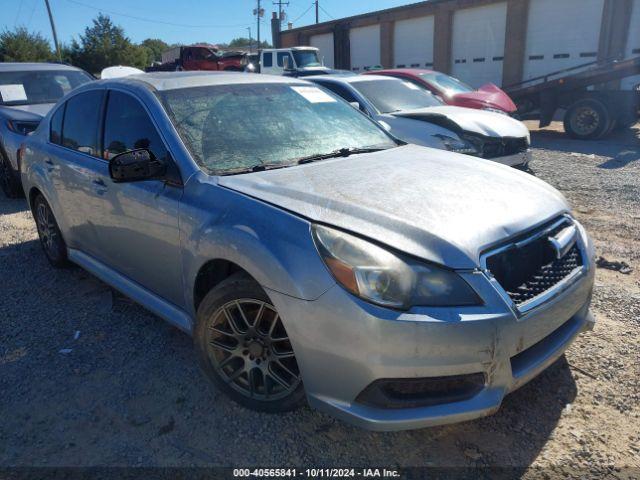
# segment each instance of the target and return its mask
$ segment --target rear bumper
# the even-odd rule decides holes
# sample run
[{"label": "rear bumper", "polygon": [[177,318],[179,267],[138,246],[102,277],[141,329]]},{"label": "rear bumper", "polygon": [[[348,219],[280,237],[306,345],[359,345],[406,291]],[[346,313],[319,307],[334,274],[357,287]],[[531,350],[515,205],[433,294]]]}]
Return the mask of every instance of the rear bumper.
[{"label": "rear bumper", "polygon": [[[589,309],[594,272],[590,259],[584,273],[560,294],[525,314],[516,314],[506,304],[482,272],[471,272],[463,274],[466,281],[474,287],[485,301],[484,306],[457,308],[415,308],[407,312],[399,312],[367,304],[336,285],[315,301],[302,301],[271,291],[269,295],[283,318],[297,357],[310,405],[366,429],[385,431],[411,429],[464,421],[492,414],[499,408],[505,395],[530,381],[560,357],[580,332],[592,329],[594,321]],[[403,408],[372,405],[359,400],[359,395],[374,382],[386,379],[428,379],[436,377],[469,376],[482,373],[485,379],[484,386],[472,396],[460,400],[426,406]]]}]

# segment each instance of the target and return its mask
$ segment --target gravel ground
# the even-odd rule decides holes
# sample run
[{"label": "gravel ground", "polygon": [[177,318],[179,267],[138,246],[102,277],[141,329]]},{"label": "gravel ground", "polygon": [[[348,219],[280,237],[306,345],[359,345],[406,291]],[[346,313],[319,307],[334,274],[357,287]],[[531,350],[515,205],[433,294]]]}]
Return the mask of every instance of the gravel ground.
[{"label": "gravel ground", "polygon": [[640,345],[640,126],[632,132],[599,142],[571,141],[553,129],[533,133],[535,174],[560,189],[575,207],[576,214],[595,238],[598,254],[611,261],[624,261],[635,269],[630,275],[598,268],[593,307],[598,322],[594,331],[580,336],[564,357],[529,384],[506,398],[499,412],[491,417],[456,425],[396,433],[373,433],[357,429],[308,408],[284,415],[259,414],[241,408],[208,387],[198,369],[190,338],[111,290],[79,267],[56,272],[48,265],[37,242],[34,224],[22,201],[9,201],[0,194],[0,268],[3,289],[0,305],[0,466],[389,466],[510,466],[525,476],[581,475],[597,467],[619,478],[640,474]]}]

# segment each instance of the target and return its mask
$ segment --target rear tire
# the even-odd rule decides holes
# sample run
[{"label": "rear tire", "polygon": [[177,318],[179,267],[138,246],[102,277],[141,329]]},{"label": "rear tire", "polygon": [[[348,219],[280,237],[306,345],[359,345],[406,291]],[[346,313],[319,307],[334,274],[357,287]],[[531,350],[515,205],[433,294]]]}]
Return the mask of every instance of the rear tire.
[{"label": "rear tire", "polygon": [[16,173],[13,169],[9,161],[1,151],[0,153],[0,185],[7,198],[20,198],[23,194],[23,190]]},{"label": "rear tire", "polygon": [[263,289],[245,273],[239,272],[220,283],[205,296],[198,309],[194,341],[201,368],[218,390],[223,392],[236,402],[250,409],[270,413],[286,412],[301,407],[305,402],[305,395],[300,374],[292,347],[278,313]]},{"label": "rear tire", "polygon": [[41,245],[48,260],[56,268],[66,268],[69,264],[67,254],[67,247],[50,206],[42,195],[38,194],[34,199],[32,212],[35,220]]},{"label": "rear tire", "polygon": [[566,133],[573,138],[578,139],[596,139],[606,135],[611,127],[613,126],[611,116],[606,106],[600,101],[596,99],[583,99],[572,104],[568,109],[564,117],[564,128]]}]

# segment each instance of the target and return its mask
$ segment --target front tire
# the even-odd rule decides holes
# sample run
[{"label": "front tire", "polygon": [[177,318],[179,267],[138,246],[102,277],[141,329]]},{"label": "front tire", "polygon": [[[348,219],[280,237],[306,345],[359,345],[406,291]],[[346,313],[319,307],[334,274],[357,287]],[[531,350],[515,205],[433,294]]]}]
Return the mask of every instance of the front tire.
[{"label": "front tire", "polygon": [[56,268],[63,268],[69,265],[66,245],[53,213],[50,207],[42,195],[38,194],[35,198],[33,204],[33,214],[36,224],[41,245],[49,262]]},{"label": "front tire", "polygon": [[21,197],[23,193],[22,186],[19,181],[16,173],[8,160],[2,152],[0,152],[0,185],[7,198],[17,198]]},{"label": "front tire", "polygon": [[270,413],[286,412],[304,405],[305,396],[300,373],[292,347],[281,319],[267,295],[257,283],[244,273],[238,273],[223,281],[206,295],[198,309],[194,340],[201,368],[214,385],[238,403],[250,409]]}]

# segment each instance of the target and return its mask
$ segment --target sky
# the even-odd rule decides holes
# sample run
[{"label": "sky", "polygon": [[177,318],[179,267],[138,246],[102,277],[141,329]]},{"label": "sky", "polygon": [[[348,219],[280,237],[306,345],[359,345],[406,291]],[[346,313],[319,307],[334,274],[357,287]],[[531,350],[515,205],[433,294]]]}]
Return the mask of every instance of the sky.
[{"label": "sky", "polygon": [[[186,44],[198,42],[225,43],[236,37],[247,37],[250,26],[252,38],[256,39],[256,18],[251,14],[256,5],[255,0],[49,0],[60,42],[69,43],[73,38],[77,38],[100,12],[109,15],[116,24],[123,27],[127,36],[136,43],[148,38],[159,38],[168,43],[182,43]],[[0,0],[0,31],[11,30],[19,26],[24,26],[51,39],[51,32],[44,0]],[[418,0],[320,0],[320,22],[411,3]],[[284,6],[288,21],[293,21],[295,26],[309,25],[316,20],[312,0],[289,0],[289,6]],[[261,23],[261,39],[271,40],[270,20],[272,11],[278,10],[271,0],[262,0],[262,7],[266,11]]]}]

